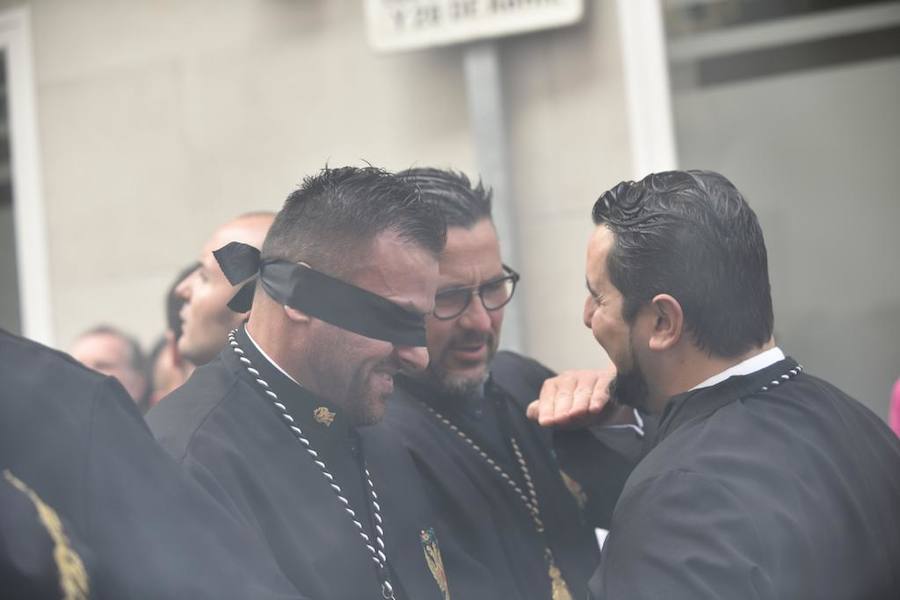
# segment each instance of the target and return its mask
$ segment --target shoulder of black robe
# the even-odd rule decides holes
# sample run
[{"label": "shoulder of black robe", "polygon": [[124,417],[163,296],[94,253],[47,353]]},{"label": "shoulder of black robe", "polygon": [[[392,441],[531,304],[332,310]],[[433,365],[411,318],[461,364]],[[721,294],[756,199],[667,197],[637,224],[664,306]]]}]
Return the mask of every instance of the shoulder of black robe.
[{"label": "shoulder of black robe", "polygon": [[[545,541],[536,533],[532,519],[520,498],[502,478],[454,432],[423,409],[422,402],[435,406],[451,419],[453,414],[429,388],[405,378],[398,378],[397,392],[389,403],[385,422],[380,426],[400,435],[423,479],[431,502],[439,516],[441,536],[457,545],[487,568],[495,580],[487,586],[480,579],[480,573],[465,570],[465,566],[447,562],[451,580],[467,582],[465,598],[549,598],[549,581],[544,554]],[[491,382],[485,387],[488,398],[497,405],[498,422],[511,429],[521,447],[536,487],[541,514],[555,559],[572,591],[578,597],[584,596],[587,579],[599,556],[592,531],[585,523],[574,497],[564,482],[550,447],[550,434],[526,418],[524,408],[535,399],[542,383],[553,372],[533,360],[508,352],[499,352],[492,364]],[[508,443],[505,432],[497,431],[496,439],[482,447]],[[506,462],[505,466],[514,480],[521,480],[517,465]],[[476,431],[465,431],[477,443],[480,434]],[[461,429],[467,428],[463,422],[457,422]]]},{"label": "shoulder of black robe", "polygon": [[69,524],[74,535],[93,553],[96,575],[90,583],[98,598],[298,598],[254,535],[226,513],[159,448],[130,398],[117,381],[89,370],[66,355],[5,332],[0,332],[0,464],[21,480]]},{"label": "shoulder of black robe", "polygon": [[631,475],[615,511],[601,566],[590,583],[595,598],[676,599],[750,598],[816,600],[900,598],[900,452],[900,441],[876,415],[830,384],[802,372],[786,381],[780,377],[797,365],[790,358],[748,376],[733,377],[716,386],[677,396],[669,400],[660,423],[657,443]]},{"label": "shoulder of black robe", "polygon": [[[352,521],[319,468],[276,411],[272,403],[237,360],[230,347],[225,349],[216,360],[195,370],[190,380],[148,413],[148,423],[159,441],[204,487],[244,521],[250,524],[267,543],[283,572],[300,591],[316,599],[380,597],[381,587],[373,561]],[[384,542],[398,598],[441,599],[439,563],[433,576],[426,553],[434,545],[423,537],[433,526],[421,496],[414,491],[403,468],[410,462],[395,440],[362,435],[361,445],[379,498],[384,522]],[[309,396],[286,397],[293,386],[268,363],[264,363],[243,332],[238,333],[243,349],[254,359],[254,365],[285,397],[279,396],[313,443],[327,443],[329,448],[315,447],[358,514],[369,512],[363,496],[361,474],[346,441],[328,441],[333,428],[340,428],[341,413],[330,426],[313,420]],[[401,463],[391,445],[400,449]],[[438,534],[437,547],[444,547]]]}]

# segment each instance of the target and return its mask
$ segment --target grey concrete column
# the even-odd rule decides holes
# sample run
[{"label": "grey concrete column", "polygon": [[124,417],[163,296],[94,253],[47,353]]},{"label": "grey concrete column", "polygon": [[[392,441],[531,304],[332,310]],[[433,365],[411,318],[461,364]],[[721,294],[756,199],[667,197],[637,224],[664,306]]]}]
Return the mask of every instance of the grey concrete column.
[{"label": "grey concrete column", "polygon": [[[469,113],[475,140],[478,169],[485,184],[493,187],[493,219],[499,236],[503,260],[513,268],[521,269],[517,221],[510,172],[498,44],[492,41],[472,43],[466,49],[464,55],[464,67]],[[515,298],[506,308],[501,343],[501,347],[518,352],[525,352],[524,307],[525,298],[520,289]]]}]

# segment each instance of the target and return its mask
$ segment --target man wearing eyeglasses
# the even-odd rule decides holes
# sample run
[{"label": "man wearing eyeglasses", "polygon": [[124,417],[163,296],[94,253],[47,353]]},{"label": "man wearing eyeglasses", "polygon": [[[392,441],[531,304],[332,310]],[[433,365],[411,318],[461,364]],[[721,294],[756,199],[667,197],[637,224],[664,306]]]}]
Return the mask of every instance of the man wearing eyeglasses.
[{"label": "man wearing eyeglasses", "polygon": [[[555,374],[535,361],[510,352],[497,352],[505,307],[512,298],[520,275],[502,263],[498,239],[491,217],[491,193],[459,173],[419,167],[399,174],[416,185],[424,198],[439,207],[447,222],[447,243],[439,262],[439,280],[433,313],[425,321],[430,364],[422,375],[396,377],[396,391],[382,425],[400,436],[421,473],[430,501],[439,517],[441,538],[451,537],[494,576],[488,586],[446,556],[444,562],[455,597],[470,599],[520,598],[561,599],[585,597],[588,580],[600,556],[591,526],[605,524],[631,464],[620,457],[607,458],[618,469],[601,488],[604,498],[587,498],[584,487],[560,471],[552,449],[551,434],[526,417],[526,407],[539,396],[543,382]],[[602,524],[585,518],[585,507],[600,507]]]}]

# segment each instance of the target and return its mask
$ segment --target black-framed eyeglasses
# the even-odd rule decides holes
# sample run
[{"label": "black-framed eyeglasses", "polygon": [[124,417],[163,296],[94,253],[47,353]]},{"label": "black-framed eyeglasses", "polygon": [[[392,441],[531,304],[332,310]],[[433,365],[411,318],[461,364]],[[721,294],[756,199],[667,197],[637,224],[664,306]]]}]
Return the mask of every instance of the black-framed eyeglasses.
[{"label": "black-framed eyeglasses", "polygon": [[477,286],[469,286],[450,289],[443,291],[435,295],[435,305],[432,315],[439,320],[450,320],[458,317],[467,309],[473,296],[477,294],[486,311],[495,311],[504,307],[511,299],[521,275],[505,264],[503,265],[504,275],[488,281]]}]

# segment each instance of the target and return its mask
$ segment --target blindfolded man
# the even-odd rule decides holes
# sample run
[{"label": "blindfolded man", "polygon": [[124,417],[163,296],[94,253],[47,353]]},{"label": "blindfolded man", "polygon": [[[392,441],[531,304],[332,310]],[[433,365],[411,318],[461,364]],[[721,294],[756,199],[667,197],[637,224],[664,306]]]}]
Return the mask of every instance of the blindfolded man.
[{"label": "blindfolded man", "polygon": [[215,253],[231,285],[248,280],[228,305],[239,314],[251,310],[248,322],[231,333],[225,350],[147,416],[162,445],[219,498],[251,524],[272,549],[285,574],[301,590],[314,598],[447,598],[448,586],[437,537],[408,455],[389,435],[359,428],[380,421],[397,373],[419,371],[428,364],[423,318],[433,310],[438,271],[437,261],[445,243],[446,228],[440,214],[422,200],[414,187],[377,168],[324,169],[289,196],[267,234],[261,253],[248,245],[231,244]]}]

